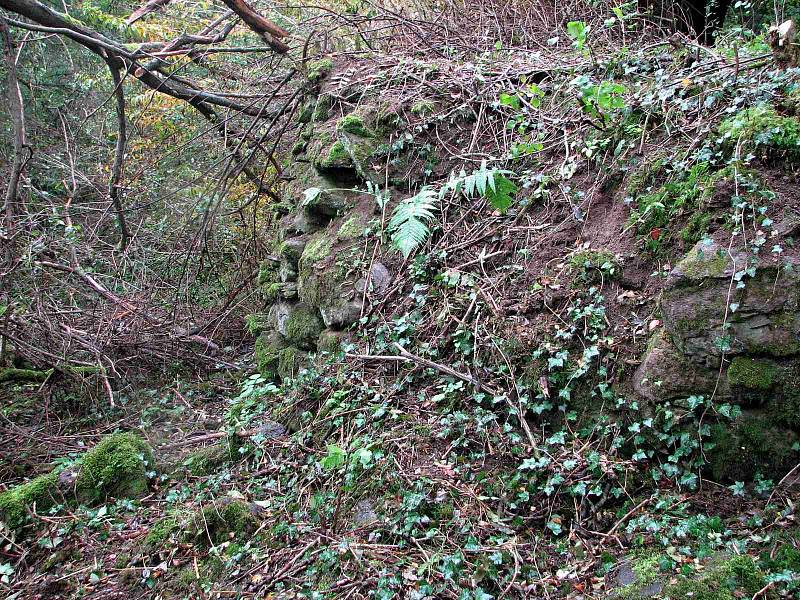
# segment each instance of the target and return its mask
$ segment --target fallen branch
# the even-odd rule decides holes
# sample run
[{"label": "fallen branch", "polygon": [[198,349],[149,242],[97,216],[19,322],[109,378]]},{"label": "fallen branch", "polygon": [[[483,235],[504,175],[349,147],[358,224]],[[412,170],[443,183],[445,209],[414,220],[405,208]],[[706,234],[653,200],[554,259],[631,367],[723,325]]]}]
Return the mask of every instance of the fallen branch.
[{"label": "fallen branch", "polygon": [[398,343],[393,344],[400,354],[398,355],[365,355],[346,353],[345,357],[364,360],[400,362],[410,362],[439,371],[439,372],[463,381],[493,396],[498,396],[499,392],[475,378],[457,371],[449,367],[410,353]]}]

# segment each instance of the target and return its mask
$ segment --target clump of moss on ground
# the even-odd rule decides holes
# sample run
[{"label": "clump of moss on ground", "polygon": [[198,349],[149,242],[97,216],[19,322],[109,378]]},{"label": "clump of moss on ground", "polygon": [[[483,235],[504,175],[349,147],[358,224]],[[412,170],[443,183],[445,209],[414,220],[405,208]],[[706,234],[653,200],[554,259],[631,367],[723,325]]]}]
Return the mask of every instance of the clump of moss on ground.
[{"label": "clump of moss on ground", "polygon": [[227,442],[215,444],[194,452],[188,456],[184,463],[189,473],[194,476],[201,476],[213,474],[219,470],[219,468],[232,460],[236,457],[236,453],[229,443]]},{"label": "clump of moss on ground", "polygon": [[227,499],[212,503],[196,513],[192,519],[191,534],[197,541],[206,544],[210,543],[216,545],[229,540],[233,537],[241,536],[254,532],[258,525],[258,519],[252,506],[248,503],[240,500]]},{"label": "clump of moss on ground", "polygon": [[39,512],[49,509],[60,500],[61,495],[58,491],[58,485],[59,471],[55,471],[40,476],[24,484],[15,487],[0,495],[0,516],[10,528],[15,529],[24,524],[28,516],[28,510],[34,508]]},{"label": "clump of moss on ground", "polygon": [[765,578],[763,573],[749,556],[737,556],[711,566],[704,572],[690,579],[684,578],[666,588],[664,597],[674,600],[735,600],[741,597],[751,598],[765,586]]},{"label": "clump of moss on ground", "polygon": [[102,439],[95,447],[84,454],[75,487],[77,495],[82,501],[91,503],[104,501],[109,495],[118,498],[132,498],[144,495],[148,488],[148,472],[155,469],[155,460],[149,445],[139,436],[130,432],[112,434]]}]

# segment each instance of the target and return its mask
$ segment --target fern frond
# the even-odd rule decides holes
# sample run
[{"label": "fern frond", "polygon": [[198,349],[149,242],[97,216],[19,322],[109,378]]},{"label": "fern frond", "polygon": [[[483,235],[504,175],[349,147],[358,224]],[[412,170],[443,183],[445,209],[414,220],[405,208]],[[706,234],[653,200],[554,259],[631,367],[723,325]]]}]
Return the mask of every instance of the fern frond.
[{"label": "fern frond", "polygon": [[415,195],[402,201],[394,210],[388,225],[393,245],[407,258],[413,252],[424,244],[430,234],[429,224],[435,219],[436,204],[438,196],[437,192],[426,185]]}]

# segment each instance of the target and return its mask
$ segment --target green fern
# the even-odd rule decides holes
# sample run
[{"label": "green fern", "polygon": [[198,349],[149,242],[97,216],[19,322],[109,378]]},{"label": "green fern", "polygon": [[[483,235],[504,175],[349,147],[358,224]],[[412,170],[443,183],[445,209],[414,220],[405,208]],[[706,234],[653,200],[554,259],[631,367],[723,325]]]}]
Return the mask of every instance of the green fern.
[{"label": "green fern", "polygon": [[391,239],[394,247],[402,253],[406,258],[413,252],[425,243],[431,233],[429,225],[435,218],[434,212],[437,206],[438,194],[434,189],[425,186],[415,195],[402,201],[393,211],[389,224],[389,230],[392,234]]}]

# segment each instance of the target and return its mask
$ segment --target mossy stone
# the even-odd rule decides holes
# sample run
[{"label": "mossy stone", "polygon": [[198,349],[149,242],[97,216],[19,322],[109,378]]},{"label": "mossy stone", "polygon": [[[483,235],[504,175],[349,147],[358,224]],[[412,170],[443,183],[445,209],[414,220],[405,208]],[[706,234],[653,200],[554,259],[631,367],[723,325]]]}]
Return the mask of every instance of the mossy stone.
[{"label": "mossy stone", "polygon": [[280,351],[288,345],[281,334],[274,330],[270,329],[262,333],[256,341],[254,349],[254,357],[256,361],[258,371],[265,377],[271,379],[277,376]]},{"label": "mossy stone", "polygon": [[778,374],[778,370],[774,363],[769,361],[754,359],[746,357],[737,357],[732,360],[726,375],[731,386],[745,388],[749,390],[758,390],[765,391],[771,389]]},{"label": "mossy stone", "polygon": [[701,279],[722,277],[726,275],[726,272],[732,264],[730,258],[724,249],[720,248],[713,244],[705,245],[700,241],[678,264],[675,270],[688,279],[696,281]]},{"label": "mossy stone", "polygon": [[26,483],[12,488],[0,495],[0,516],[11,529],[17,529],[27,521],[28,510],[35,508],[37,512],[45,511],[64,499],[58,490],[59,470],[55,471],[42,475]]},{"label": "mossy stone", "polygon": [[315,168],[323,173],[332,171],[352,169],[355,166],[345,145],[341,140],[337,140],[329,147],[325,150],[323,150],[314,162]]},{"label": "mossy stone", "polygon": [[307,64],[307,79],[316,84],[329,75],[333,68],[333,63],[332,59],[326,57],[321,59],[310,61]]},{"label": "mossy stone", "polygon": [[131,432],[123,432],[106,436],[93,448],[84,454],[75,484],[76,494],[81,501],[92,503],[101,502],[110,496],[117,498],[135,498],[146,494],[148,489],[148,471],[155,470],[155,460],[150,446],[139,436]]},{"label": "mossy stone", "polygon": [[258,520],[255,507],[249,503],[236,499],[225,498],[210,504],[194,515],[191,525],[191,536],[200,543],[217,545],[229,540],[233,537],[241,537],[254,531],[258,525]]},{"label": "mossy stone", "polygon": [[236,458],[236,453],[228,442],[214,444],[191,453],[183,462],[190,474],[194,476],[203,476],[212,474],[217,472],[222,466]]},{"label": "mossy stone", "polygon": [[301,349],[310,350],[316,348],[316,343],[320,333],[324,328],[318,312],[302,304],[298,304],[290,313],[285,324],[285,336],[288,343]]},{"label": "mossy stone", "polygon": [[338,132],[349,133],[361,137],[374,137],[373,131],[366,125],[363,117],[357,113],[351,113],[343,117],[337,122],[336,127]]},{"label": "mossy stone", "polygon": [[711,429],[711,434],[706,446],[709,474],[718,482],[752,481],[758,473],[767,478],[779,479],[797,463],[798,453],[792,449],[798,437],[790,431],[777,428],[771,420],[760,415],[742,414],[733,424],[715,424]]},{"label": "mossy stone", "polygon": [[277,372],[281,379],[291,379],[296,377],[302,367],[306,362],[308,358],[308,354],[297,348],[289,346],[280,351],[278,359],[278,363]]}]

